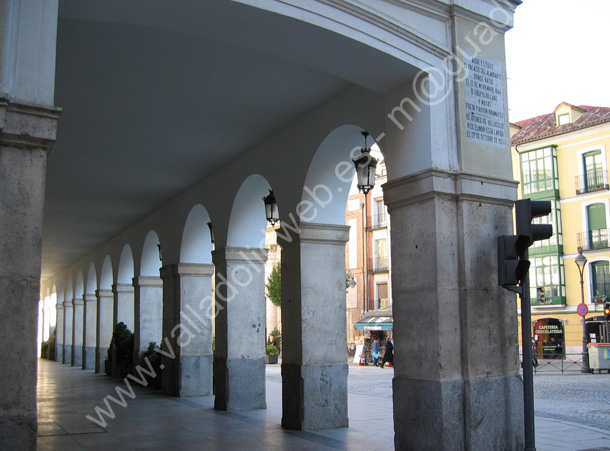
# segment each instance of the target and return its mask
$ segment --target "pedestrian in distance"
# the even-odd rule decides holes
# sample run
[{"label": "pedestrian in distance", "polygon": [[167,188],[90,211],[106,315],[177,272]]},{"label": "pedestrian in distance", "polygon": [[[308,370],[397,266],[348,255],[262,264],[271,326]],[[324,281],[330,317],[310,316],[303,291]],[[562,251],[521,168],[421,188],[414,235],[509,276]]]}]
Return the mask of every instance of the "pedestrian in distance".
[{"label": "pedestrian in distance", "polygon": [[389,363],[391,367],[392,366],[393,366],[394,355],[393,351],[394,347],[393,346],[392,340],[393,339],[389,338],[386,342],[385,350],[382,362],[380,366],[382,368]]},{"label": "pedestrian in distance", "polygon": [[379,342],[377,338],[375,338],[373,342],[373,351],[372,356],[373,354],[374,363],[373,361],[374,366],[378,366],[380,347]]}]

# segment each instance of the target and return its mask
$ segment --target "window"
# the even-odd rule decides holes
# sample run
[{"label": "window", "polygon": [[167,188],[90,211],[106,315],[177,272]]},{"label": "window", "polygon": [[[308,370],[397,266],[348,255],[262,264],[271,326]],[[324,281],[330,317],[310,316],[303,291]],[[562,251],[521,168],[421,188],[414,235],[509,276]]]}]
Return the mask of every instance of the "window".
[{"label": "window", "polygon": [[376,215],[373,221],[373,228],[381,228],[387,226],[387,217],[385,205],[383,199],[375,199],[375,206],[374,210]]},{"label": "window", "polygon": [[523,197],[539,198],[546,197],[559,197],[558,188],[556,147],[552,146],[521,153],[521,157],[522,189]]},{"label": "window", "polygon": [[600,299],[601,302],[604,302],[605,296],[610,296],[610,263],[606,261],[607,262],[596,262],[591,264],[592,280],[593,287],[592,288],[594,299]]},{"label": "window", "polygon": [[389,307],[388,286],[387,282],[382,282],[377,284],[377,297],[380,301],[380,308],[384,308]]},{"label": "window", "polygon": [[530,258],[531,266],[529,271],[530,281],[530,297],[532,305],[565,304],[564,294],[565,290],[563,281],[565,281],[563,259],[559,256],[548,256],[539,258]]},{"label": "window", "polygon": [[388,269],[389,265],[387,247],[387,241],[385,238],[374,240],[374,255],[373,270],[379,271]]},{"label": "window", "polygon": [[589,249],[593,249],[608,248],[608,236],[606,222],[606,211],[604,203],[598,203],[587,206],[588,229]]},{"label": "window", "polygon": [[585,183],[585,192],[587,192],[602,188],[606,185],[603,168],[603,158],[601,150],[591,151],[583,155],[583,162],[585,170],[585,175],[584,179]]},{"label": "window", "polygon": [[564,125],[570,123],[570,117],[569,113],[566,113],[558,115],[557,119],[558,121],[558,126]]}]

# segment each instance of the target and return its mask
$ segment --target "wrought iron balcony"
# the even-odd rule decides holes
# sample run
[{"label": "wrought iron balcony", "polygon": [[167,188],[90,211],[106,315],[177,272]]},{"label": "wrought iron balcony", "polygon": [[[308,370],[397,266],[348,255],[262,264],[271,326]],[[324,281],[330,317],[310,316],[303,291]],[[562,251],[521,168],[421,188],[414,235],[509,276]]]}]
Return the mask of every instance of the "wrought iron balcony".
[{"label": "wrought iron balcony", "polygon": [[370,220],[369,224],[371,224],[371,229],[373,230],[377,229],[386,228],[388,224],[388,217],[390,217],[386,214],[385,213],[381,214],[370,216]]},{"label": "wrought iron balcony", "polygon": [[389,258],[387,257],[378,257],[374,258],[370,258],[370,265],[369,267],[372,272],[387,272],[389,269]]},{"label": "wrought iron balcony", "polygon": [[609,247],[608,238],[609,232],[608,234],[609,229],[596,229],[586,232],[578,233],[577,238],[578,247],[584,250],[604,249]]},{"label": "wrought iron balcony", "polygon": [[607,171],[592,171],[582,175],[576,176],[576,194],[582,194],[590,192],[609,189]]}]

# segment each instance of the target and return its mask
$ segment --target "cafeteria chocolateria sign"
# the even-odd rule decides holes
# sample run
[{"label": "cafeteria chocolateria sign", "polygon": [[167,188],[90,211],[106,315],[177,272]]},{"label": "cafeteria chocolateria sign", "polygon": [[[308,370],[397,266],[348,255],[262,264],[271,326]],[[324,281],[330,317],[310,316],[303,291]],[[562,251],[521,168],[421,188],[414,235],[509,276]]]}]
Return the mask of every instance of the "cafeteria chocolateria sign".
[{"label": "cafeteria chocolateria sign", "polygon": [[556,318],[544,318],[534,321],[534,333],[535,347],[534,352],[538,358],[551,359],[563,358],[565,350],[564,339],[565,341],[564,328],[562,321]]}]

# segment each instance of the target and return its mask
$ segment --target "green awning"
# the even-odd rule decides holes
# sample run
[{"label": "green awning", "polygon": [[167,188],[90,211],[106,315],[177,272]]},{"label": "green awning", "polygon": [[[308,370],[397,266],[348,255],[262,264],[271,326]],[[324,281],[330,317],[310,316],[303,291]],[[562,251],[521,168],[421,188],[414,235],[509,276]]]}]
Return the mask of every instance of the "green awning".
[{"label": "green awning", "polygon": [[393,330],[393,322],[392,307],[382,309],[367,311],[354,325],[355,330],[371,330],[375,331],[384,330]]}]

